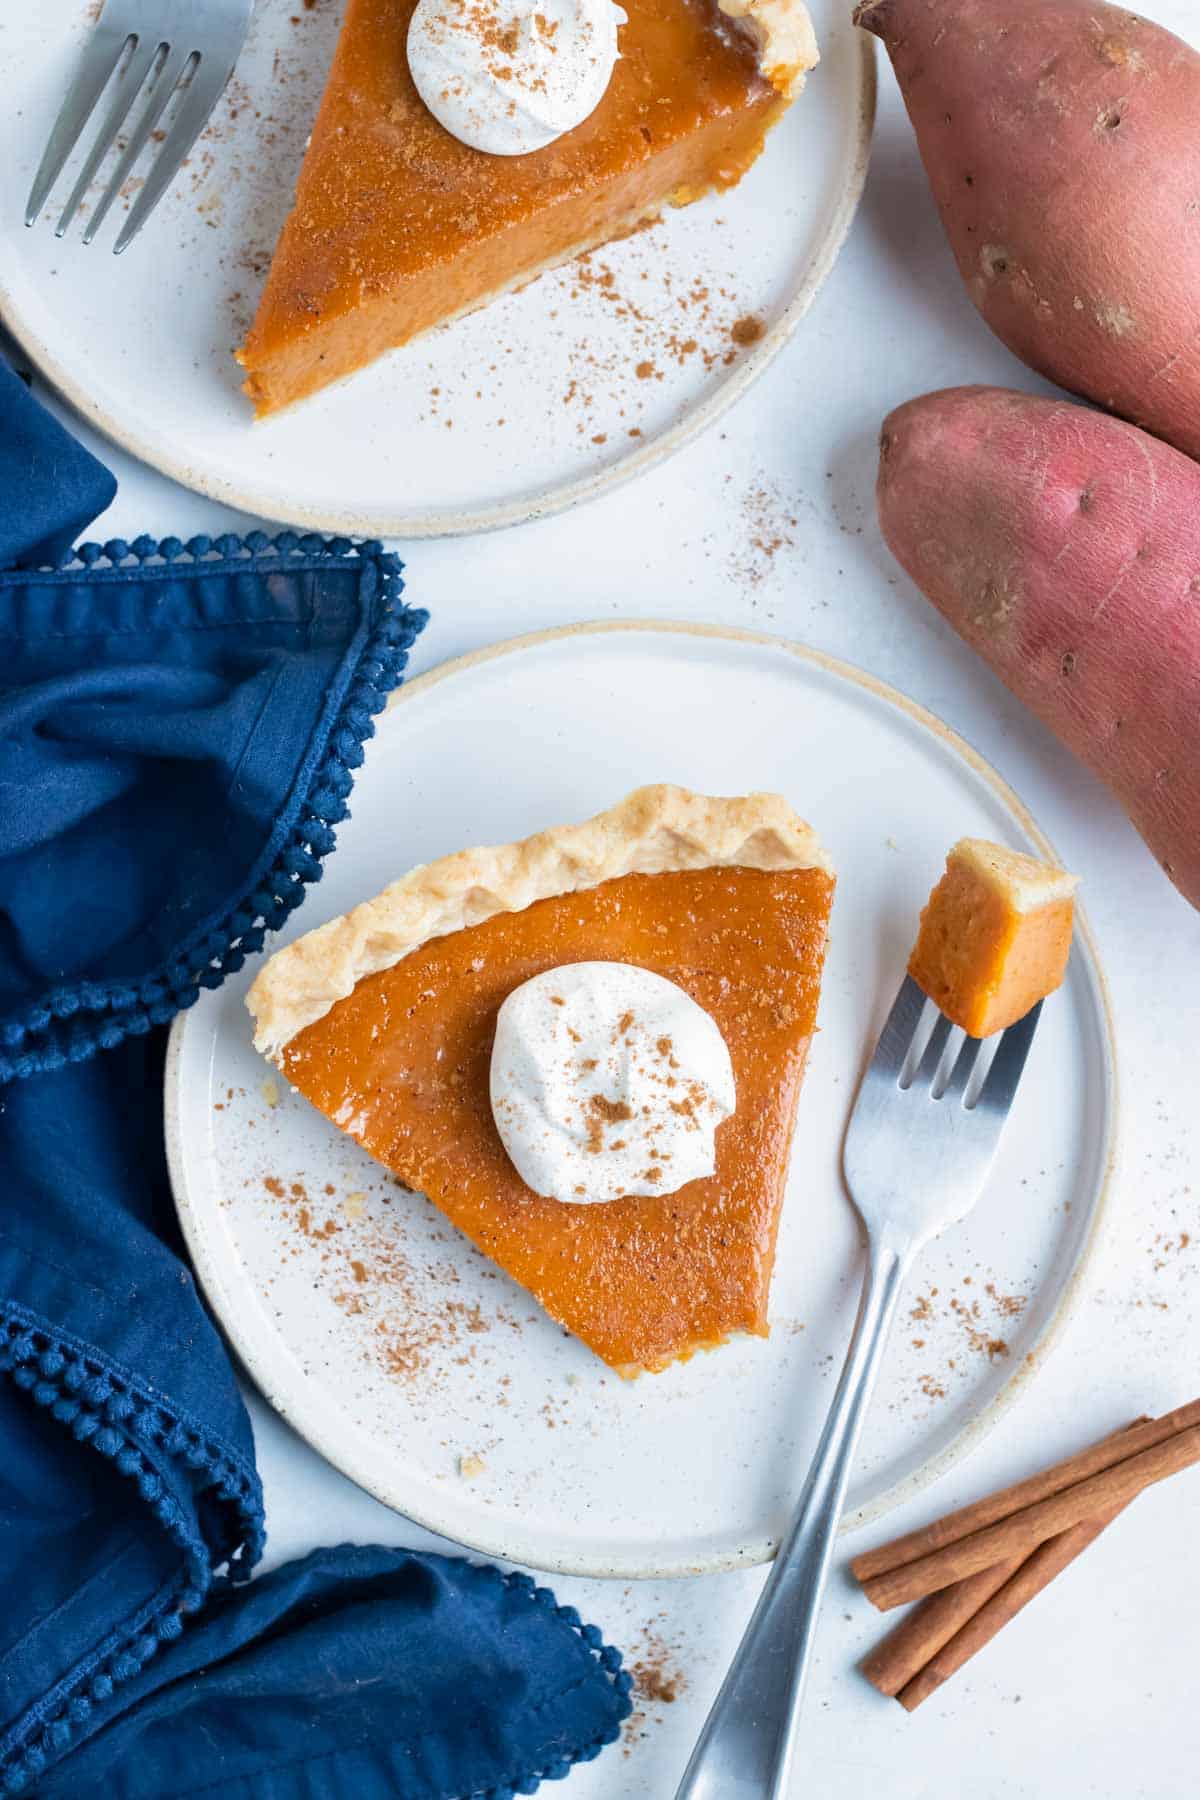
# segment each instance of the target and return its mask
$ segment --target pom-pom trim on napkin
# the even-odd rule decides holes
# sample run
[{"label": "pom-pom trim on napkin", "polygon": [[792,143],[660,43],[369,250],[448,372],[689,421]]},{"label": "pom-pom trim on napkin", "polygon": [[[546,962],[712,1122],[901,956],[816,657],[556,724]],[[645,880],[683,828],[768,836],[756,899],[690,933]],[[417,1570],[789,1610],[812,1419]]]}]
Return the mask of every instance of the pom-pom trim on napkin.
[{"label": "pom-pom trim on napkin", "polygon": [[[576,1764],[595,1760],[606,1746],[619,1739],[622,1722],[632,1714],[633,1676],[624,1669],[621,1650],[606,1643],[598,1626],[584,1623],[575,1607],[559,1603],[552,1589],[537,1586],[533,1578],[523,1571],[502,1571],[493,1564],[474,1566],[509,1592],[517,1593],[574,1630],[611,1682],[618,1699],[615,1722],[594,1738],[570,1747],[551,1761],[513,1772],[507,1781],[482,1789],[474,1789],[461,1800],[517,1800],[536,1793],[543,1782],[564,1779]],[[580,1680],[531,1709],[531,1717],[543,1713],[583,1684]],[[419,1737],[433,1736],[440,1727],[433,1727]]]},{"label": "pom-pom trim on napkin", "polygon": [[[193,1427],[160,1398],[150,1395],[94,1351],[49,1330],[22,1308],[9,1304],[0,1315],[0,1370],[76,1437],[110,1459],[120,1473],[137,1482],[141,1496],[187,1557],[180,1576],[17,1721],[0,1745],[0,1794],[20,1795],[69,1749],[81,1729],[152,1659],[162,1645],[180,1636],[187,1616],[199,1611],[217,1579],[246,1580],[261,1554],[266,1535],[259,1477],[231,1449]],[[535,1793],[543,1781],[562,1779],[577,1762],[590,1761],[619,1736],[620,1724],[632,1712],[632,1679],[617,1648],[606,1643],[598,1627],[584,1624],[579,1613],[522,1571],[503,1572],[488,1564],[485,1571],[508,1589],[551,1612],[579,1635],[612,1683],[618,1698],[617,1721],[604,1732],[537,1767],[514,1771],[510,1780],[471,1796],[469,1800],[512,1800]],[[227,1531],[221,1543],[209,1548],[193,1530],[143,1449],[147,1444],[168,1460],[181,1458],[201,1491],[215,1489],[226,1510]]]},{"label": "pom-pom trim on napkin", "polygon": [[429,615],[402,602],[401,560],[374,540],[355,545],[345,538],[326,539],[314,534],[252,532],[235,536],[122,540],[83,544],[41,577],[50,580],[107,563],[115,577],[135,564],[164,569],[185,560],[211,568],[274,554],[294,567],[319,566],[335,557],[358,557],[375,572],[380,588],[371,600],[379,614],[329,737],[325,753],[303,792],[296,793],[280,816],[259,863],[252,869],[241,903],[194,931],[176,956],[136,984],[79,982],[56,989],[0,1026],[0,1082],[61,1068],[169,1021],[178,1012],[194,1004],[203,988],[215,988],[263,946],[266,931],[278,929],[303,897],[306,885],[320,878],[320,863],[335,845],[334,827],[347,816],[354,771],[363,762],[363,743],[374,734],[373,720],[403,677],[410,649]]},{"label": "pom-pom trim on napkin", "polygon": [[[222,1569],[232,1581],[248,1579],[265,1543],[264,1511],[259,1477],[231,1448],[193,1426],[161,1398],[148,1393],[95,1350],[48,1328],[23,1308],[10,1303],[0,1308],[0,1370],[75,1436],[111,1461],[118,1472],[136,1482],[142,1498],[187,1559],[176,1581],[154,1597],[124,1628],[114,1633],[13,1725],[0,1744],[0,1794],[19,1794],[68,1748],[81,1726],[155,1655],[161,1644],[180,1636],[185,1615],[199,1610]],[[195,1530],[145,1451],[151,1447],[162,1461],[182,1462],[197,1493],[215,1491],[225,1528],[220,1541],[210,1547]]]},{"label": "pom-pom trim on napkin", "polygon": [[619,1698],[617,1721],[603,1733],[535,1770],[514,1774],[511,1783],[495,1786],[466,1800],[514,1800],[537,1792],[542,1782],[563,1779],[577,1763],[594,1760],[606,1746],[620,1737],[620,1725],[632,1712],[633,1677],[624,1667],[620,1649],[606,1643],[598,1627],[584,1623],[576,1608],[559,1604],[551,1588],[537,1587],[532,1577],[521,1571],[501,1572],[488,1564],[489,1572],[494,1573],[509,1590],[523,1594],[576,1631],[609,1677]]}]

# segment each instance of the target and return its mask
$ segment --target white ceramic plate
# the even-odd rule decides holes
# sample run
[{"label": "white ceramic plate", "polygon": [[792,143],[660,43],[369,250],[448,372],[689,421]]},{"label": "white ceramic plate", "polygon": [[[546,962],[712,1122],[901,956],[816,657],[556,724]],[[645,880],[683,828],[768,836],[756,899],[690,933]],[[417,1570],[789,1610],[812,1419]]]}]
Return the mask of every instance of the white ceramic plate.
[{"label": "white ceramic plate", "polygon": [[[656,228],[554,274],[401,352],[281,417],[253,426],[232,356],[253,311],[327,71],[341,8],[335,3],[308,10],[296,0],[260,0],[235,78],[187,167],[135,245],[119,259],[109,253],[121,207],[90,249],[82,248],[79,225],[59,243],[51,210],[32,231],[21,224],[32,175],[96,8],[82,0],[41,0],[5,9],[0,46],[0,315],[48,380],[109,437],[184,484],[259,516],[317,529],[400,537],[481,531],[556,510],[603,491],[654,463],[710,423],[766,366],[807,311],[847,232],[865,177],[874,104],[873,40],[850,25],[848,0],[810,0],[824,60],[739,189],[672,214]],[[730,334],[740,319],[764,334],[745,349]],[[55,191],[60,207],[70,187],[65,176]]]},{"label": "white ceramic plate", "polygon": [[[253,1055],[244,998],[249,976],[232,979],[176,1022],[167,1076],[166,1115],[172,1174],[184,1230],[208,1299],[256,1382],[295,1428],[355,1481],[422,1524],[482,1551],[553,1570],[638,1576],[709,1571],[770,1556],[823,1419],[856,1304],[862,1254],[839,1174],[839,1143],[861,1063],[896,990],[920,908],[954,838],[977,833],[1047,853],[1046,842],[996,774],[934,718],[859,672],[775,639],[666,626],[577,628],[507,644],[413,682],[384,717],[327,874],[301,911],[307,929],[374,892],[411,865],[473,842],[507,839],[600,809],[643,780],[671,780],[709,791],[779,788],[815,823],[841,871],[821,1013],[802,1102],[772,1292],[770,1341],[742,1340],[634,1384],[621,1382],[469,1246],[423,1198],[405,1192]],[[925,1252],[887,1359],[851,1489],[850,1520],[872,1519],[945,1469],[1017,1395],[1057,1334],[1095,1238],[1112,1150],[1115,1065],[1103,986],[1084,924],[1063,991],[1048,1006],[993,1180],[973,1215]]]}]

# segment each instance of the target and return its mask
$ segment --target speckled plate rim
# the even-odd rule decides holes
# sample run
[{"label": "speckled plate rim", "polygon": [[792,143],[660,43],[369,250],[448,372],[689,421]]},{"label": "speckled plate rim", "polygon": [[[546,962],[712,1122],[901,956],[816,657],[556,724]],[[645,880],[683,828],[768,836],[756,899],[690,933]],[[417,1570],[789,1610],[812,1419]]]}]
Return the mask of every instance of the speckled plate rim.
[{"label": "speckled plate rim", "polygon": [[482,507],[396,513],[294,502],[281,512],[279,498],[247,480],[223,478],[192,466],[183,451],[172,450],[96,401],[45,341],[35,320],[19,309],[0,265],[0,320],[60,397],[109,440],[150,467],[222,505],[297,528],[371,538],[448,537],[489,532],[556,514],[612,491],[653,468],[699,436],[741,398],[790,340],[833,268],[859,206],[869,165],[877,98],[876,42],[868,33],[850,25],[857,40],[855,99],[857,129],[840,188],[829,210],[825,232],[784,310],[754,348],[744,355],[710,395],[671,426],[605,468],[580,479],[551,484],[528,495]]},{"label": "speckled plate rim", "polygon": [[[1100,1030],[1104,1077],[1101,1174],[1092,1200],[1088,1229],[1052,1313],[1016,1371],[992,1399],[949,1442],[908,1475],[841,1520],[842,1534],[875,1522],[930,1487],[981,1443],[1022,1395],[1061,1338],[1077,1306],[1096,1258],[1111,1204],[1120,1148],[1116,1038],[1110,991],[1087,914],[1077,906],[1076,939]],[[640,634],[729,641],[771,649],[857,687],[905,715],[961,759],[1004,805],[1048,860],[1062,860],[1015,791],[966,739],[900,690],[852,664],[786,638],[740,628],[649,619],[634,621],[587,621],[515,637],[450,660],[406,683],[390,700],[385,718],[444,682],[501,658],[579,637]],[[178,1014],[170,1033],[164,1079],[164,1122],[169,1174],[183,1235],[204,1293],[245,1370],[269,1405],[331,1464],[373,1496],[427,1530],[446,1536],[440,1521],[412,1511],[332,1435],[278,1395],[269,1361],[239,1329],[236,1309],[226,1304],[220,1254],[215,1254],[204,1214],[193,1200],[183,1148],[182,1079],[183,1040],[191,1014]],[[596,1563],[576,1557],[531,1556],[497,1537],[453,1540],[481,1554],[525,1562],[551,1573],[618,1579],[659,1579],[718,1573],[770,1561],[777,1549],[776,1539],[744,1542],[737,1551],[689,1562]]]}]

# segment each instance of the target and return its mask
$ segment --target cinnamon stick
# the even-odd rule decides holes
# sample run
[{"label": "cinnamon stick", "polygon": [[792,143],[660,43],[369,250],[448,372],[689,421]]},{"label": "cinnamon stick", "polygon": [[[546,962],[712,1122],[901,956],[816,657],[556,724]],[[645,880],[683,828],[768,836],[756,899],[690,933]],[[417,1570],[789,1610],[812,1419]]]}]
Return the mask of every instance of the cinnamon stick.
[{"label": "cinnamon stick", "polygon": [[998,1589],[895,1695],[909,1713],[931,1696],[1100,1535],[1129,1502],[1125,1501],[1043,1542]]},{"label": "cinnamon stick", "polygon": [[[1014,1576],[1029,1559],[1024,1552],[929,1595],[872,1651],[860,1666],[863,1674],[884,1694],[894,1698],[920,1674]],[[1127,1440],[1131,1431],[1147,1421],[1143,1415],[1104,1441]]]},{"label": "cinnamon stick", "polygon": [[904,1619],[860,1664],[861,1672],[884,1696],[895,1697],[911,1682],[1016,1573],[1026,1559],[1023,1555],[981,1571],[929,1596]]},{"label": "cinnamon stick", "polygon": [[1126,1433],[1113,1436],[1026,1479],[959,1510],[930,1525],[859,1555],[851,1563],[852,1572],[861,1583],[924,1557],[1101,1472],[1200,1423],[1200,1399],[1156,1419],[1138,1420]]},{"label": "cinnamon stick", "polygon": [[[1032,1551],[1041,1543],[1085,1521],[1122,1507],[1142,1490],[1200,1460],[1200,1424],[1123,1459],[1093,1475],[968,1535],[863,1583],[865,1593],[881,1611],[918,1599],[995,1564]],[[1144,1428],[1134,1428],[1121,1440],[1112,1440],[1113,1449],[1130,1444]]]}]

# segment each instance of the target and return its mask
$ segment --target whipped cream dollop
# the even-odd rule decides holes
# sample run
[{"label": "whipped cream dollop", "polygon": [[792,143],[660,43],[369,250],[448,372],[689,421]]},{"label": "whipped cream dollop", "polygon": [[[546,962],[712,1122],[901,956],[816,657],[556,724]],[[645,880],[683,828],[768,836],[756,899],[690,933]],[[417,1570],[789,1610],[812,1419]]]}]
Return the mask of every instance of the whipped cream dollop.
[{"label": "whipped cream dollop", "polygon": [[643,968],[608,961],[564,965],[526,981],[505,1000],[499,1011],[491,1064],[491,1104],[500,1139],[523,1181],[538,1194],[576,1204],[671,1192],[715,1171],[715,1130],[736,1108],[735,1080],[729,1052],[716,1021],[676,984]]},{"label": "whipped cream dollop", "polygon": [[608,0],[419,0],[408,27],[407,52],[410,70],[421,99],[446,130],[469,147],[494,155],[522,155],[544,147],[585,121],[603,97],[618,59],[617,32],[627,15]]}]

